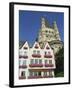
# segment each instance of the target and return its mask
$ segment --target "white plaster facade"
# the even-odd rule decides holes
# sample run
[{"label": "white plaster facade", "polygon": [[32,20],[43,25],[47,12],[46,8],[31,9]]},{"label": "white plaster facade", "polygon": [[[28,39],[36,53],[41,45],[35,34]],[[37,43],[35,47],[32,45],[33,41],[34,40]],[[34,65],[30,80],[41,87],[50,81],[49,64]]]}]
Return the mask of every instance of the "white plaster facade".
[{"label": "white plaster facade", "polygon": [[56,68],[55,63],[54,55],[53,51],[49,45],[50,44],[46,43],[45,47],[41,49],[39,43],[37,42],[36,41],[31,49],[26,41],[25,43],[19,50],[19,79],[33,79],[37,78],[35,79],[40,78],[45,78],[54,77],[54,69]]}]

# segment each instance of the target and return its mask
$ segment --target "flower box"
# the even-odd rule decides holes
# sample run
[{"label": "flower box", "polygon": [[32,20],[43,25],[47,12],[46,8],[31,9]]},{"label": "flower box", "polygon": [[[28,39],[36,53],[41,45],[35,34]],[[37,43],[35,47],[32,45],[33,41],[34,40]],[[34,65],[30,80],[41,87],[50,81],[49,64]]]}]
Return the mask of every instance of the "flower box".
[{"label": "flower box", "polygon": [[27,68],[27,66],[25,65],[20,65],[19,68]]},{"label": "flower box", "polygon": [[45,67],[53,67],[55,65],[51,64],[45,64]]},{"label": "flower box", "polygon": [[32,54],[32,57],[35,57],[40,58],[42,56],[39,54]]},{"label": "flower box", "polygon": [[31,64],[28,66],[33,67],[43,67],[43,64]]},{"label": "flower box", "polygon": [[29,57],[27,56],[23,56],[23,58],[27,59]]},{"label": "flower box", "polygon": [[44,55],[44,58],[52,58],[52,55]]}]

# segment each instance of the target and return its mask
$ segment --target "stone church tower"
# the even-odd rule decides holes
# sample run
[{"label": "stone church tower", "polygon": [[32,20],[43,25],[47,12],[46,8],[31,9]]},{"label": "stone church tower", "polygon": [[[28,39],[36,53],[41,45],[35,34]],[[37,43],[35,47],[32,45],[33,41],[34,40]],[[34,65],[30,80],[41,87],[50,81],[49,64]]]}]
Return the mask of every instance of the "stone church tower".
[{"label": "stone church tower", "polygon": [[62,44],[61,40],[58,29],[56,22],[56,21],[53,22],[53,26],[51,27],[48,22],[43,16],[41,19],[41,26],[38,37],[38,41],[42,49],[43,47],[46,43],[47,41],[49,43],[51,47],[54,51],[54,53],[57,53],[58,52],[61,47],[62,49],[63,43]]}]

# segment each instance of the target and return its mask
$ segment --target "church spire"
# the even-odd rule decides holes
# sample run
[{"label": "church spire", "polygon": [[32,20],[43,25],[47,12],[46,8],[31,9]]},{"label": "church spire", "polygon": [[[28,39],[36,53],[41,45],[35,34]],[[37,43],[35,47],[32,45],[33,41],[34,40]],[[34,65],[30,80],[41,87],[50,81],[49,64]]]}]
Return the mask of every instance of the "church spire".
[{"label": "church spire", "polygon": [[43,16],[41,19],[41,28],[45,28],[45,18]]},{"label": "church spire", "polygon": [[47,18],[42,17],[41,20],[41,28],[43,28],[50,27],[50,26],[47,20],[45,19]]},{"label": "church spire", "polygon": [[54,21],[53,26],[54,29],[58,31],[58,27],[57,26],[56,21]]},{"label": "church spire", "polygon": [[60,37],[59,32],[56,21],[54,21],[53,26],[53,27],[55,31],[55,37],[58,39],[56,40],[61,40]]}]

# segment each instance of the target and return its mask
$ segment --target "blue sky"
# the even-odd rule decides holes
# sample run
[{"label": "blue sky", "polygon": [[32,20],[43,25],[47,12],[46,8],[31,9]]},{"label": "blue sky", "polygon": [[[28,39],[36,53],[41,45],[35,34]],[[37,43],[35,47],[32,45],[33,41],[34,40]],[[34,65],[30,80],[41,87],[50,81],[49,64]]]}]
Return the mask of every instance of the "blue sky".
[{"label": "blue sky", "polygon": [[41,17],[45,17],[48,21],[51,26],[52,26],[54,20],[55,22],[56,20],[57,24],[60,34],[61,40],[64,41],[64,13],[58,12],[51,12],[37,11],[28,11],[20,10],[19,13],[19,40],[22,41],[26,41],[27,40],[29,44],[33,44],[38,36],[38,33],[40,29],[41,25]]}]

